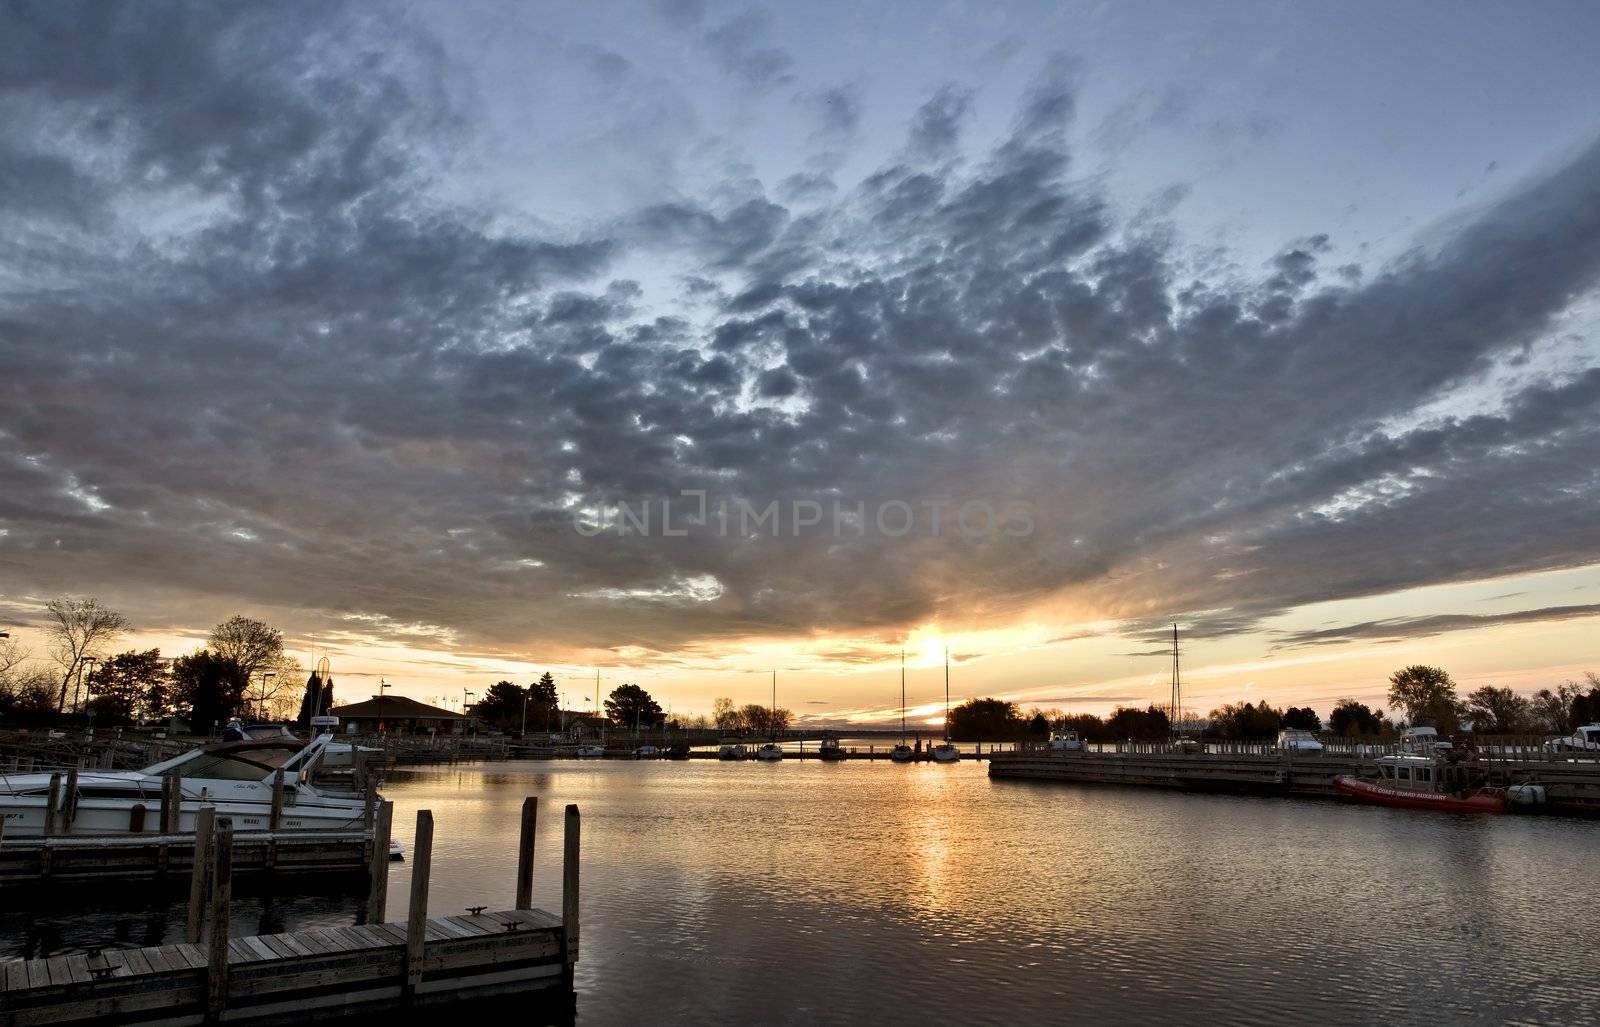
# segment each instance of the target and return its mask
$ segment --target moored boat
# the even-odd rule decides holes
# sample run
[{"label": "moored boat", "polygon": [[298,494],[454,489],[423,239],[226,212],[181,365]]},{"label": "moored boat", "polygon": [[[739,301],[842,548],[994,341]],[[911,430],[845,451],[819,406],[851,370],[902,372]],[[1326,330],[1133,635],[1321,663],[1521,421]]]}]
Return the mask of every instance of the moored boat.
[{"label": "moored boat", "polygon": [[606,755],[604,746],[597,744],[587,744],[579,747],[576,751],[576,756],[581,759],[587,759],[602,758]]},{"label": "moored boat", "polygon": [[781,747],[773,741],[758,748],[754,756],[758,760],[769,762],[779,761],[783,759],[783,751]]},{"label": "moored boat", "polygon": [[846,751],[837,737],[830,734],[823,738],[819,750],[819,756],[824,761],[843,761],[846,757]]},{"label": "moored boat", "polygon": [[1482,770],[1469,762],[1453,762],[1439,757],[1416,755],[1393,755],[1378,758],[1376,778],[1341,775],[1334,778],[1335,787],[1340,792],[1360,801],[1400,808],[1458,812],[1503,813],[1507,810],[1507,796],[1504,789],[1489,787]]},{"label": "moored boat", "polygon": [[[200,808],[211,807],[218,816],[229,817],[238,831],[267,830],[270,826],[275,776],[282,769],[284,794],[280,829],[295,831],[355,831],[365,829],[364,796],[317,786],[315,776],[327,753],[331,736],[323,734],[307,744],[285,734],[263,739],[249,738],[208,744],[137,771],[80,772],[74,795],[61,794],[57,811],[72,810],[73,832],[87,835],[155,833],[160,829],[157,813],[167,779],[178,777],[181,791],[177,821],[179,832],[193,832]],[[43,835],[51,773],[0,774],[0,812],[8,837]]]}]

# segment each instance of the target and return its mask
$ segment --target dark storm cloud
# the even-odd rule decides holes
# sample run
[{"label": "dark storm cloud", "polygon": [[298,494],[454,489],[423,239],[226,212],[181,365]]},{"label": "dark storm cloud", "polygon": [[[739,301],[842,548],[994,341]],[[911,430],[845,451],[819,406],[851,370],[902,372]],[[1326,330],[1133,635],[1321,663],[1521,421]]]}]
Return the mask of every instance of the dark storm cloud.
[{"label": "dark storm cloud", "polygon": [[784,50],[767,43],[771,17],[761,10],[749,10],[707,30],[704,35],[704,41],[723,72],[750,88],[761,92],[793,80],[793,58]]},{"label": "dark storm cloud", "polygon": [[970,117],[974,96],[972,90],[953,84],[947,84],[917,110],[909,130],[907,148],[913,159],[940,160],[956,154],[963,123]]},{"label": "dark storm cloud", "polygon": [[[645,206],[574,235],[507,229],[497,212],[447,202],[450,157],[478,128],[444,101],[435,43],[390,12],[359,6],[106,8],[10,6],[0,43],[0,418],[0,567],[6,595],[99,592],[144,623],[211,624],[221,603],[306,611],[307,622],[494,653],[551,643],[632,646],[675,660],[735,637],[849,630],[884,638],[927,618],[1005,620],[1049,596],[1158,644],[1167,619],[1181,616],[1187,637],[1237,633],[1304,603],[1600,560],[1593,513],[1600,486],[1600,370],[1510,386],[1496,412],[1414,418],[1415,410],[1539,344],[1600,275],[1600,152],[1592,149],[1486,208],[1446,241],[1355,279],[1336,270],[1337,238],[1292,238],[1256,280],[1196,277],[1152,215],[1122,219],[1075,169],[1071,145],[1079,68],[1063,58],[1047,63],[1002,139],[981,153],[959,142],[971,98],[948,87],[908,116],[905,158],[830,192],[797,176],[773,199],[754,186]],[[1029,504],[1033,533],[866,535],[577,534],[572,502],[659,503],[687,488],[727,500]],[[729,74],[764,89],[792,72],[746,17],[708,30]],[[694,313],[654,310],[618,266],[666,255]],[[683,6],[677,20],[699,34],[704,18]]]},{"label": "dark storm cloud", "polygon": [[1568,620],[1600,616],[1600,604],[1551,607],[1485,615],[1451,614],[1387,619],[1328,628],[1295,632],[1284,635],[1278,645],[1285,648],[1334,644],[1361,640],[1394,641],[1435,635],[1447,632],[1495,625]]}]

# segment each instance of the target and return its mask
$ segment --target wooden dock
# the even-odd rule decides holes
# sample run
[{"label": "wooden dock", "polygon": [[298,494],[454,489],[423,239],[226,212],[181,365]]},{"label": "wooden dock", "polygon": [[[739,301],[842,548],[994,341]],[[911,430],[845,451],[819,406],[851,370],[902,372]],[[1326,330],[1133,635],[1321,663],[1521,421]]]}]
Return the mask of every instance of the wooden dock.
[{"label": "wooden dock", "polygon": [[[1272,754],[1147,752],[1136,753],[1024,751],[992,754],[988,774],[993,779],[1016,779],[1171,788],[1186,790],[1305,797],[1336,797],[1335,776],[1356,775],[1372,766],[1371,758],[1346,754]],[[1545,787],[1548,800],[1541,812],[1584,815],[1600,814],[1600,763],[1564,760],[1498,759],[1473,763],[1487,774],[1492,784],[1535,783]]]},{"label": "wooden dock", "polygon": [[[193,875],[186,941],[172,944],[0,961],[0,1026],[102,1022],[181,1024],[228,1022],[272,1024],[339,1018],[407,1017],[407,1010],[447,1004],[514,1001],[518,1019],[530,1023],[570,1023],[573,1018],[573,974],[579,951],[580,812],[574,804],[565,809],[560,914],[534,909],[532,895],[537,799],[524,801],[514,909],[494,913],[477,906],[464,915],[428,917],[433,825],[431,811],[418,811],[407,922],[386,923],[387,861],[371,875],[367,923],[241,938],[228,937],[235,837],[227,823],[208,817],[199,842],[199,872]],[[392,805],[384,803],[377,823],[385,851]]]},{"label": "wooden dock", "polygon": [[[233,939],[227,943],[226,997],[221,1016],[229,1022],[283,1023],[514,994],[561,990],[567,971],[562,918],[536,909],[426,919],[422,952],[415,961],[408,958],[407,925],[392,923],[342,927]],[[207,1022],[210,969],[208,950],[199,945],[185,943],[0,963],[0,1025],[71,1023],[101,1020],[123,1023],[156,1022],[175,1024]]]},{"label": "wooden dock", "polygon": [[[135,835],[0,838],[0,887],[47,880],[152,880],[170,876],[188,878],[195,861],[196,835],[188,833],[152,834]],[[234,834],[235,873],[364,873],[371,861],[371,834],[366,832],[282,831]]]}]

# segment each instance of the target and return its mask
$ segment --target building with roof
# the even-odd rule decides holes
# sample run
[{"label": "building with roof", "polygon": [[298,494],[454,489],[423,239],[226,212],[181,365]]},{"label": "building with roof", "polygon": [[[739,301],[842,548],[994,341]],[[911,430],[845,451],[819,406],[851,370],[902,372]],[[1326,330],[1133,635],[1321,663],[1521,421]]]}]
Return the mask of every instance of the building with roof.
[{"label": "building with roof", "polygon": [[342,730],[354,724],[356,732],[365,733],[424,734],[464,734],[467,718],[459,713],[431,706],[402,695],[374,695],[370,700],[334,708],[331,713],[339,719]]}]

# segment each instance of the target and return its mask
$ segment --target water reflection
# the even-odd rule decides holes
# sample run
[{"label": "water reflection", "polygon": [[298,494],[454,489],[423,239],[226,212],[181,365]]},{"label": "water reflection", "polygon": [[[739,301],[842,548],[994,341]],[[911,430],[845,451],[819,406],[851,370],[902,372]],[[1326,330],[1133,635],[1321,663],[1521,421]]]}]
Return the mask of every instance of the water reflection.
[{"label": "water reflection", "polygon": [[[394,772],[386,792],[396,801],[396,836],[408,842],[416,809],[431,808],[437,821],[431,913],[512,903],[520,802],[527,793],[541,796],[534,902],[558,909],[561,805],[576,801],[584,811],[584,952],[577,977],[583,1022],[899,1022],[929,1014],[980,1022],[1024,1018],[1054,1022],[1090,1016],[1115,1022],[1210,1018],[1225,1023],[1508,1021],[1577,1023],[1597,1018],[1592,984],[1576,973],[1600,938],[1587,872],[1600,824],[1579,821],[1422,815],[1353,805],[989,781],[981,765],[777,764],[698,762],[510,764]],[[167,939],[182,933],[182,903],[90,916],[7,911],[0,915],[5,937],[52,950],[90,943],[147,944],[153,930]],[[360,896],[333,891],[241,899],[233,924],[240,933],[353,920]],[[390,882],[390,919],[404,916],[411,866],[399,864]]]}]

